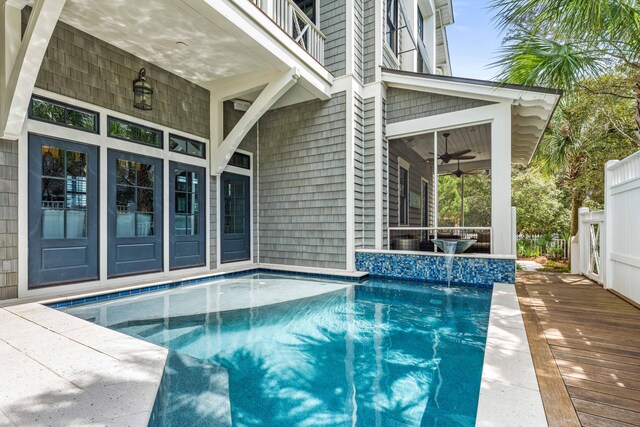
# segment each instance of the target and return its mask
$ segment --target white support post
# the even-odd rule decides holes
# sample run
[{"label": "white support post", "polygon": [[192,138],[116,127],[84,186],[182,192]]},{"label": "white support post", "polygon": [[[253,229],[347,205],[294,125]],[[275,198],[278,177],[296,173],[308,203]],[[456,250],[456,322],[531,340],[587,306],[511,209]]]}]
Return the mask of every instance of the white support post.
[{"label": "white support post", "polygon": [[[231,157],[243,139],[264,113],[270,109],[298,80],[299,74],[296,69],[291,69],[276,80],[269,83],[227,136],[218,146],[212,140],[211,147],[211,166],[210,173],[216,175],[220,175],[223,171]],[[220,117],[223,111],[219,111],[217,121],[221,120]],[[219,125],[217,130],[216,138],[219,138]],[[219,105],[217,109],[221,109]]]},{"label": "white support post", "polygon": [[0,58],[3,77],[2,82],[2,91],[0,99],[0,138],[13,139],[18,139],[23,126],[32,92],[49,42],[65,3],[65,0],[38,0],[34,5],[23,37],[20,40],[21,26],[20,10],[16,13],[17,7],[9,2],[4,2],[1,10],[3,26],[0,30],[2,34],[2,54]]},{"label": "white support post", "polygon": [[374,117],[375,117],[374,124],[375,127],[374,132],[374,215],[375,249],[379,250],[383,249],[383,214],[384,210],[383,195],[383,171],[384,167],[383,158],[383,133],[382,94],[377,93],[374,102],[375,106]]},{"label": "white support post", "polygon": [[511,211],[511,234],[512,240],[511,251],[511,255],[517,255],[517,212],[516,207],[512,206]]},{"label": "white support post", "polygon": [[491,129],[491,198],[492,202],[491,219],[493,242],[492,253],[506,255],[511,254],[512,241],[511,212],[511,104],[506,102],[500,104]]},{"label": "white support post", "polygon": [[434,196],[433,200],[434,208],[434,221],[433,225],[437,230],[438,226],[438,186],[439,188],[438,181],[439,183],[438,176],[438,143],[437,145],[438,137],[438,131],[433,131],[434,138],[433,143],[434,163],[433,176]]}]

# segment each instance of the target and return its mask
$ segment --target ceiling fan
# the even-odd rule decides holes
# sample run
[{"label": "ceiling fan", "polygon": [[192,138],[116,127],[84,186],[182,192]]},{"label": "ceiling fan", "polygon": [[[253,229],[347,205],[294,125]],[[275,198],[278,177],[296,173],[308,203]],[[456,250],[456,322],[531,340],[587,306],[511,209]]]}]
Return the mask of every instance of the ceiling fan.
[{"label": "ceiling fan", "polygon": [[[446,175],[454,175],[459,178],[469,175],[476,175],[483,174],[485,171],[481,169],[477,170],[476,169],[472,169],[467,171],[462,171],[460,168],[460,161],[458,158],[458,166],[456,171],[445,174]],[[465,156],[468,157],[474,158],[476,156]]]},{"label": "ceiling fan", "polygon": [[[464,156],[468,153],[472,151],[471,149],[466,149],[451,153],[448,152],[448,138],[451,134],[447,132],[442,134],[445,138],[445,152],[437,157],[441,159],[444,164],[448,164],[452,160],[459,160],[457,159],[466,160],[471,159],[476,156]],[[434,153],[429,153],[432,154]]]}]

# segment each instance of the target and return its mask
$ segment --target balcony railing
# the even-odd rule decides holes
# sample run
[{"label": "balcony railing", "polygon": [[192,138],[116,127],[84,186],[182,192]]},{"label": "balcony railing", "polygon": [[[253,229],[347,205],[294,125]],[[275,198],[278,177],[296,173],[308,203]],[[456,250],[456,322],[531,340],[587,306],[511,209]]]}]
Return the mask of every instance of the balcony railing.
[{"label": "balcony railing", "polygon": [[320,63],[324,65],[324,46],[326,37],[320,30],[294,2],[293,0],[250,0],[268,16],[297,43],[309,53],[314,58]]},{"label": "balcony railing", "polygon": [[492,241],[492,227],[487,227],[390,227],[388,230],[388,250],[409,251],[441,252],[433,242],[434,239],[472,239],[476,241],[465,253],[491,253]]}]

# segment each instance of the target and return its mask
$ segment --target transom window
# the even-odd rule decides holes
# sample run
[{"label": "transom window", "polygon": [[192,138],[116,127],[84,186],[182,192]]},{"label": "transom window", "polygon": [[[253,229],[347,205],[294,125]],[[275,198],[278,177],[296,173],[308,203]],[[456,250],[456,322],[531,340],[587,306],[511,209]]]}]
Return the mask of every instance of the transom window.
[{"label": "transom window", "polygon": [[250,169],[251,167],[250,160],[250,156],[242,153],[235,152],[232,156],[229,162],[229,166],[234,166],[245,169]]},{"label": "transom window", "polygon": [[117,119],[112,117],[108,117],[108,136],[114,138],[151,146],[159,148],[163,148],[163,132],[159,130],[129,122],[121,119]]},{"label": "transom window", "polygon": [[29,108],[29,117],[32,119],[53,123],[57,125],[94,133],[99,133],[99,114],[95,112],[75,107],[59,102],[35,96],[31,100]]},{"label": "transom window", "polygon": [[199,188],[198,175],[196,172],[192,172],[180,169],[175,169],[175,235],[198,235],[199,203],[198,196]]},{"label": "transom window", "polygon": [[386,21],[387,25],[387,42],[389,46],[396,55],[398,54],[398,23],[399,9],[398,0],[387,0],[387,17]]},{"label": "transom window", "polygon": [[149,164],[121,159],[117,159],[116,172],[116,208],[117,212],[116,237],[143,237],[155,235],[154,222],[154,196],[155,167]]},{"label": "transom window", "polygon": [[172,151],[189,155],[201,158],[205,158],[206,156],[205,144],[201,142],[178,136],[174,135],[169,135],[169,147],[170,151]]},{"label": "transom window", "polygon": [[87,183],[87,155],[84,153],[47,146],[42,146],[41,152],[42,158],[42,192],[41,196],[42,218],[42,239],[69,239],[86,237]]}]

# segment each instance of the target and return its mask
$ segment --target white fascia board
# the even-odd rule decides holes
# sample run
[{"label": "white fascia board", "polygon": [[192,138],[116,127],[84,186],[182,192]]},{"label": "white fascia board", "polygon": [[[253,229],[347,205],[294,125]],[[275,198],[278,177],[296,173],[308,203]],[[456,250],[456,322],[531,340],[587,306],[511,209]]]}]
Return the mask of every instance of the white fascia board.
[{"label": "white fascia board", "polygon": [[504,107],[500,104],[493,104],[491,105],[443,114],[388,124],[386,128],[387,139],[394,139],[422,134],[446,129],[490,123],[500,114],[504,112]]},{"label": "white fascia board", "polygon": [[383,72],[383,80],[388,87],[393,87],[452,96],[498,102],[502,102],[506,100],[517,101],[533,102],[539,106],[546,104],[550,106],[554,106],[560,98],[559,94],[546,93],[502,87],[489,86],[464,82],[440,79],[431,79],[418,76],[404,75],[393,73]]},{"label": "white fascia board", "polygon": [[308,90],[323,99],[329,99],[333,77],[331,73],[288,35],[270,18],[249,1],[203,0],[182,0],[203,16],[211,18],[208,13],[211,9],[223,16],[230,22],[245,33],[249,37],[261,45],[283,64],[283,70],[294,68],[298,68],[301,79],[308,82],[310,87]]}]

